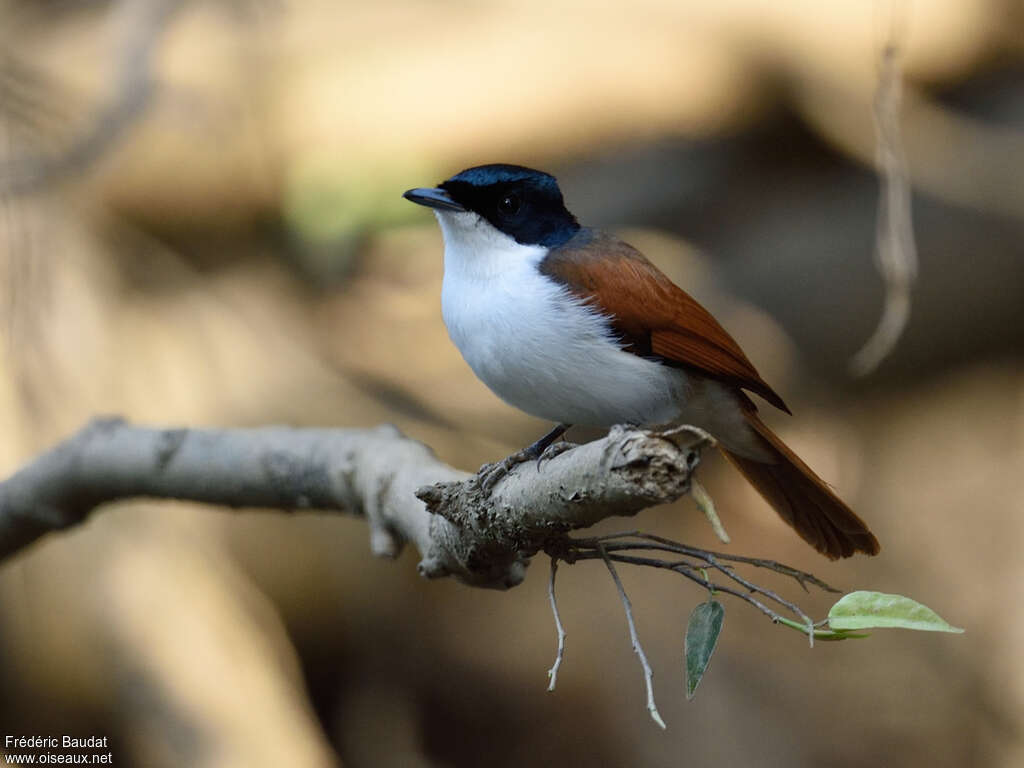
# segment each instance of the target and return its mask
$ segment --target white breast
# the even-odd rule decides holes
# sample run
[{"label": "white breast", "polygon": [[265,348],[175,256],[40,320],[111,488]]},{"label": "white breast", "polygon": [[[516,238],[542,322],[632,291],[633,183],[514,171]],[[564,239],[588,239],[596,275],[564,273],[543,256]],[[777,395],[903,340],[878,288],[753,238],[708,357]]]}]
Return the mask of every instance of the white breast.
[{"label": "white breast", "polygon": [[450,336],[478,377],[503,400],[526,412],[549,421],[605,427],[616,423],[657,424],[679,420],[688,385],[685,373],[624,351],[610,333],[606,319],[538,271],[537,265],[547,252],[545,247],[520,245],[474,214],[437,211],[446,243],[442,311]]}]

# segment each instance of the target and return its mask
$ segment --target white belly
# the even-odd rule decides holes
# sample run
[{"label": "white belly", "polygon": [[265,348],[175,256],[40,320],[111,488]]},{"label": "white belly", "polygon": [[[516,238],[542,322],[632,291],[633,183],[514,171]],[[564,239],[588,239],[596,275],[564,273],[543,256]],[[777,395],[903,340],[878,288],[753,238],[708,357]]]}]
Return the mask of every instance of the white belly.
[{"label": "white belly", "polygon": [[534,264],[523,261],[523,269],[494,280],[477,281],[446,271],[442,295],[442,311],[450,336],[476,375],[503,400],[526,412],[549,421],[606,427],[616,423],[659,424],[678,420],[686,388],[685,373],[623,351],[610,333],[605,319],[570,295],[564,288],[538,273]]}]

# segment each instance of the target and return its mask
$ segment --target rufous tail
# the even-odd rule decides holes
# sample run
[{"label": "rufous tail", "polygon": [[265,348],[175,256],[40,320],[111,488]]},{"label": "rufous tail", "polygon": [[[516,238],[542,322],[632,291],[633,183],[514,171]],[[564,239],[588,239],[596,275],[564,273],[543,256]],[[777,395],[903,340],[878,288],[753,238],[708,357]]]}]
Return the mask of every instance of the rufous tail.
[{"label": "rufous tail", "polygon": [[858,552],[876,556],[880,550],[880,545],[865,523],[790,449],[760,419],[752,409],[745,414],[749,424],[762,437],[775,462],[769,463],[761,462],[721,449],[725,456],[746,478],[789,525],[808,543],[821,553],[832,559],[848,557]]}]

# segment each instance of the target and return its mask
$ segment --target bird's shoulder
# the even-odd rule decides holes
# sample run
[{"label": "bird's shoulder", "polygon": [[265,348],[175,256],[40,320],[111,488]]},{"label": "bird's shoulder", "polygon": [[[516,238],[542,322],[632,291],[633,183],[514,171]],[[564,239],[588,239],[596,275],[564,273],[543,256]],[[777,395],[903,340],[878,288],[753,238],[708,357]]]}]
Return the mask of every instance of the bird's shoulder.
[{"label": "bird's shoulder", "polygon": [[613,331],[627,351],[671,365],[694,368],[711,377],[758,394],[777,407],[788,412],[785,403],[762,378],[734,339],[702,305],[674,283],[638,250],[610,233],[582,227],[571,239],[548,252],[539,265],[540,273],[557,282],[583,301],[607,316]]}]

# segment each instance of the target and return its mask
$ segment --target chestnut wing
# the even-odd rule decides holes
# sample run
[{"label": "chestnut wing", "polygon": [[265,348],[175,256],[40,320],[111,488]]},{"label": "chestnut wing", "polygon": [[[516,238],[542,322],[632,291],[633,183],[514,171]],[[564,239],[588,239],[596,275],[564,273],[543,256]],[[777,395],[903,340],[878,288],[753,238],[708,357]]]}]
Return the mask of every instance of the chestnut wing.
[{"label": "chestnut wing", "polygon": [[789,409],[781,398],[760,376],[739,346],[706,309],[674,283],[634,248],[612,236],[595,230],[583,229],[565,244],[551,251],[540,264],[540,271],[609,317],[613,328],[628,352],[657,359],[664,364],[694,368],[714,379],[755,393],[789,414]]}]

